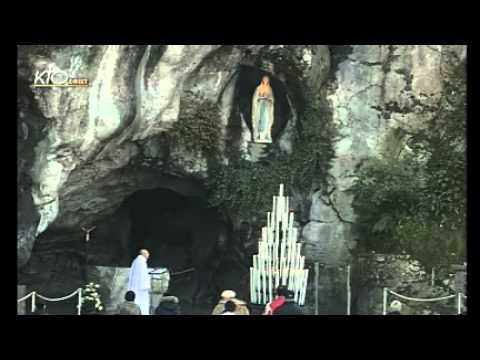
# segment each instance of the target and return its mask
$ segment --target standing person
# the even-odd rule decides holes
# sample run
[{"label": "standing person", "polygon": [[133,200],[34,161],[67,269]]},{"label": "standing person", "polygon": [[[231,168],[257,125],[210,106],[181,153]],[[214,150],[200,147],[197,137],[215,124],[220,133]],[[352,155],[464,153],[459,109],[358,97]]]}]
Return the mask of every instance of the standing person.
[{"label": "standing person", "polygon": [[241,300],[236,298],[236,293],[232,290],[224,290],[221,295],[221,299],[214,308],[211,315],[218,315],[222,313],[225,309],[225,305],[228,301],[232,301],[236,304],[236,309],[235,311],[237,315],[251,315],[245,302]]},{"label": "standing person", "polygon": [[225,310],[219,315],[237,315],[236,310],[237,307],[234,301],[230,300],[225,303]]},{"label": "standing person", "polygon": [[141,315],[141,310],[139,306],[134,302],[136,297],[134,292],[130,290],[126,292],[125,297],[125,302],[122,302],[124,303],[118,305],[117,310],[117,314],[120,315]]},{"label": "standing person", "polygon": [[265,306],[265,311],[264,309],[263,315],[273,315],[274,311],[280,306],[284,304],[288,291],[287,287],[283,285],[280,285],[277,289],[275,298]]},{"label": "standing person", "polygon": [[289,290],[287,290],[287,291],[284,303],[279,306],[273,311],[273,315],[303,315],[303,313],[299,306],[296,303],[294,299],[294,292]]},{"label": "standing person", "polygon": [[129,274],[128,290],[132,290],[135,294],[135,303],[140,307],[142,315],[150,315],[150,290],[151,286],[150,277],[148,273],[147,261],[149,257],[149,253],[147,249],[142,249],[132,263]]}]

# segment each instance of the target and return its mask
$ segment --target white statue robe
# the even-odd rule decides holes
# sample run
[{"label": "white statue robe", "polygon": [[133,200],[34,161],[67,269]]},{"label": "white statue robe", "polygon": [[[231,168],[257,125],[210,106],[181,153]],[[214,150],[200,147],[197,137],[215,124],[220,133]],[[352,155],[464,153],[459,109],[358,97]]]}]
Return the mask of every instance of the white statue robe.
[{"label": "white statue robe", "polygon": [[271,132],[274,119],[274,98],[272,89],[265,95],[261,97],[259,95],[259,89],[258,86],[254,93],[252,101],[252,118],[253,138],[253,142],[264,143],[272,143]]},{"label": "white statue robe", "polygon": [[129,273],[128,290],[131,290],[135,292],[135,303],[140,307],[142,315],[150,315],[150,290],[151,284],[150,277],[148,273],[147,260],[144,256],[138,255],[132,263]]}]

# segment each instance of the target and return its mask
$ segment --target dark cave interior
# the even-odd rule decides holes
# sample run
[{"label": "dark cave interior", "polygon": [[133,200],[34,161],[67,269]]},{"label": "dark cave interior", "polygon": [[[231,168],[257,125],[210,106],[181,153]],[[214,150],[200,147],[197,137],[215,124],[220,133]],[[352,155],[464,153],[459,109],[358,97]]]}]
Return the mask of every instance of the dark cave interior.
[{"label": "dark cave interior", "polygon": [[[92,266],[129,267],[140,248],[147,248],[151,255],[148,263],[150,268],[168,268],[171,274],[169,292],[179,296],[186,303],[190,302],[198,286],[202,294],[202,301],[206,303],[213,302],[223,288],[234,288],[242,294],[242,285],[248,272],[248,264],[243,264],[241,250],[237,243],[231,223],[218,209],[210,207],[200,196],[186,196],[167,188],[156,188],[147,190],[139,190],[126,198],[115,212],[99,221],[90,241],[87,246],[80,234],[58,230],[45,232],[36,244],[31,260],[23,272],[23,282],[45,292],[55,287],[55,296],[69,292],[72,288],[80,285],[84,276],[83,269],[85,265]],[[84,253],[88,253],[88,261],[84,261]],[[182,273],[190,268],[195,270]]]}]

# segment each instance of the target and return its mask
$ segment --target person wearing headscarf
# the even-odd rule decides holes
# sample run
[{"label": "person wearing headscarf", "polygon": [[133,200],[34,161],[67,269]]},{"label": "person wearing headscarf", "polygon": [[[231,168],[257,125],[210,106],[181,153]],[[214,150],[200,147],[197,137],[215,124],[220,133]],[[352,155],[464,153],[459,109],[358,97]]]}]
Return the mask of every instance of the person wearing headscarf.
[{"label": "person wearing headscarf", "polygon": [[390,305],[389,311],[387,315],[401,315],[402,305],[403,304],[399,301],[398,300],[394,300]]},{"label": "person wearing headscarf", "polygon": [[218,315],[222,314],[225,309],[225,305],[227,301],[233,301],[236,306],[235,313],[238,315],[250,315],[250,313],[246,303],[241,300],[236,298],[236,293],[232,290],[226,290],[222,292],[220,300],[214,308],[211,315]]},{"label": "person wearing headscarf", "polygon": [[273,315],[304,315],[302,311],[295,301],[294,296],[294,292],[290,290],[287,290],[284,302],[273,310]]}]

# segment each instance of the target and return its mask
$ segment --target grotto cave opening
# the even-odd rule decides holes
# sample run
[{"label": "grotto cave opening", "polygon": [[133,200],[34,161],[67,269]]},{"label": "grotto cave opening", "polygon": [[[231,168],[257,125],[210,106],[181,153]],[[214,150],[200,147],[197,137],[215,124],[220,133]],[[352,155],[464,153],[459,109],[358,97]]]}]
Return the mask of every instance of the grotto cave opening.
[{"label": "grotto cave opening", "polygon": [[282,133],[291,115],[291,109],[288,101],[286,88],[284,83],[274,75],[261,70],[255,67],[247,65],[240,65],[238,72],[237,88],[236,88],[239,110],[250,131],[252,131],[252,100],[255,89],[260,83],[263,76],[268,76],[270,79],[270,84],[273,90],[275,100],[274,105],[274,120],[271,132],[272,138],[275,141]]},{"label": "grotto cave opening", "polygon": [[[186,196],[172,190],[163,188],[157,188],[148,190],[140,190],[127,197],[113,216],[118,216],[114,231],[118,234],[117,241],[117,253],[123,254],[121,263],[128,266],[141,248],[150,249],[149,268],[168,268],[171,274],[169,292],[173,293],[187,303],[195,299],[202,302],[212,302],[224,286],[236,285],[247,272],[232,259],[237,256],[238,250],[234,240],[231,222],[219,209],[211,207],[201,196]],[[120,226],[124,231],[118,231]]]}]

